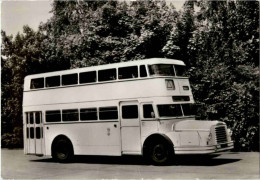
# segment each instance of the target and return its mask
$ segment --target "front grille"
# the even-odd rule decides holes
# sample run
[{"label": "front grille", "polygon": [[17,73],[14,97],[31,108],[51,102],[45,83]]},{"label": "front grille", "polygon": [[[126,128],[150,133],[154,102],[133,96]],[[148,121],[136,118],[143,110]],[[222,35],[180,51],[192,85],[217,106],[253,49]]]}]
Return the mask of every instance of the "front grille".
[{"label": "front grille", "polygon": [[220,127],[215,127],[216,138],[217,144],[222,143],[228,142],[227,141],[227,136],[225,126],[218,126]]}]

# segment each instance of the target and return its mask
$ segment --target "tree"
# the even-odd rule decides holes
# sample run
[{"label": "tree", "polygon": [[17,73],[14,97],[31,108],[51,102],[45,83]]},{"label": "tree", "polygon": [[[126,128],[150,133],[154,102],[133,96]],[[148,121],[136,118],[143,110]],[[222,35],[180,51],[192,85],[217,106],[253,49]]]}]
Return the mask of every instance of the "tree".
[{"label": "tree", "polygon": [[39,73],[44,71],[41,66],[41,53],[42,55],[41,46],[42,36],[38,33],[33,31],[30,27],[24,26],[23,30],[23,34],[18,33],[13,40],[13,36],[7,36],[5,32],[1,30],[2,40],[2,55],[1,60],[2,82],[1,107],[2,143],[2,147],[8,146],[11,147],[18,147],[22,146],[22,105],[23,83],[24,77],[29,74]]},{"label": "tree", "polygon": [[206,2],[202,1],[198,3],[201,8],[196,20],[198,24],[197,28],[194,32],[189,45],[189,51],[193,55],[194,67],[190,69],[191,82],[193,85],[194,96],[197,101],[206,104],[207,114],[206,118],[213,119],[219,119],[225,121],[233,131],[233,138],[235,142],[236,149],[246,149],[259,150],[258,143],[259,125],[258,123],[259,115],[258,111],[259,107],[258,103],[259,97],[259,83],[257,79],[259,75],[258,64],[258,49],[259,37],[258,33],[259,29],[258,15],[259,9],[259,2],[227,1],[212,1]]}]

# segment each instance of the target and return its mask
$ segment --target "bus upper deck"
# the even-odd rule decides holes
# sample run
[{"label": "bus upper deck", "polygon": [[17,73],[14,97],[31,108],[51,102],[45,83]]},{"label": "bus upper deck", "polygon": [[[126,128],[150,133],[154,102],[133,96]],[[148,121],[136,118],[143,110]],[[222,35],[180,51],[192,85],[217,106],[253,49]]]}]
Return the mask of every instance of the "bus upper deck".
[{"label": "bus upper deck", "polygon": [[185,78],[185,64],[179,60],[159,58],[150,58],[152,59],[139,60],[128,62],[116,63],[104,65],[88,67],[68,70],[52,72],[39,74],[31,75],[25,77],[24,87],[24,91],[53,88],[77,85],[84,85],[88,84],[110,82],[126,80],[137,79],[142,79],[155,77],[162,76],[168,76],[178,78]]},{"label": "bus upper deck", "polygon": [[[182,61],[158,58],[153,58],[151,59],[141,60],[129,62],[119,63],[83,68],[39,74],[27,76],[25,79],[24,92],[24,107],[46,104],[61,103],[69,103],[107,100],[158,97],[170,97],[171,102],[174,101],[180,101],[177,97],[183,97],[192,104],[193,102],[193,98],[188,78],[185,75],[185,65]],[[74,88],[72,92],[71,88]]]}]

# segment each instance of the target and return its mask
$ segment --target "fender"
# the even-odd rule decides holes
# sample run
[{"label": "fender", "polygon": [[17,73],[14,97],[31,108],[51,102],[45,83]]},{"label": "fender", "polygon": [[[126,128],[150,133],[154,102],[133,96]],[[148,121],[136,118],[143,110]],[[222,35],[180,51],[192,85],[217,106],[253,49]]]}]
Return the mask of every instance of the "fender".
[{"label": "fender", "polygon": [[70,137],[69,139],[66,135],[63,134],[61,134],[57,136],[53,139],[51,146],[51,156],[53,153],[53,146],[57,139],[61,138],[65,138],[68,139],[72,146],[73,154],[74,152],[74,146],[71,140],[70,141]]},{"label": "fender", "polygon": [[166,140],[167,144],[168,142],[170,146],[173,147],[174,147],[174,145],[170,138],[166,135],[162,133],[153,133],[155,134],[151,134],[145,139],[142,148],[143,146],[142,150],[142,154],[143,156],[147,146],[147,144],[153,140],[158,139],[162,139]]}]

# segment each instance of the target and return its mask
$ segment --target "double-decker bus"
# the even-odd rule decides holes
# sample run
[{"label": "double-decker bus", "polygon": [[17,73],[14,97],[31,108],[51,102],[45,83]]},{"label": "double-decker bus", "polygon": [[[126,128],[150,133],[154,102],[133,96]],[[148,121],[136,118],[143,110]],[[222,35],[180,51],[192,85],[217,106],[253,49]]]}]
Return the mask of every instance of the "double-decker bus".
[{"label": "double-decker bus", "polygon": [[233,143],[225,123],[218,121],[204,121],[196,120],[193,108],[194,102],[188,78],[185,74],[185,64],[179,60],[159,58],[147,59],[75,69],[31,75],[25,77],[24,86],[23,102],[24,154],[45,155],[50,155],[59,162],[65,162],[71,160],[74,155],[104,155],[111,156],[134,155],[143,155],[156,164],[162,164],[168,162],[176,154],[206,154],[233,149]]}]

